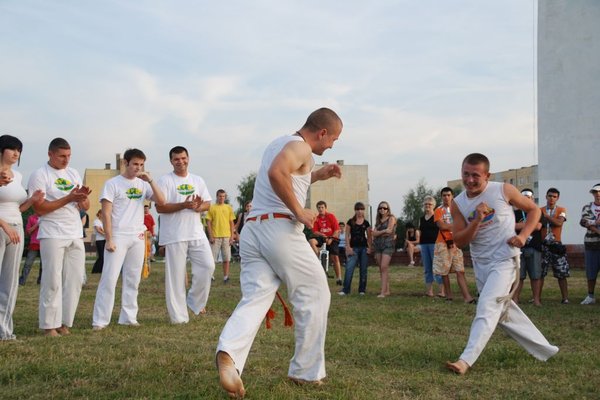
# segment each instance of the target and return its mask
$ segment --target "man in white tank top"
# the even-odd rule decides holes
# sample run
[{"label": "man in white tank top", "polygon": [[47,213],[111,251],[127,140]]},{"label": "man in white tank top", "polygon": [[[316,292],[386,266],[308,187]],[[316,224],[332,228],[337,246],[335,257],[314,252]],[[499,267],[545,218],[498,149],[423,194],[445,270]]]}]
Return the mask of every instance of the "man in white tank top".
[{"label": "man in white tank top", "polygon": [[[511,287],[518,277],[518,258],[521,250],[539,220],[540,212],[535,203],[521,194],[512,184],[489,182],[489,162],[486,156],[475,152],[467,156],[463,161],[461,173],[465,191],[455,198],[451,206],[454,240],[457,246],[463,247],[469,243],[477,285],[480,295],[475,316],[466,348],[456,362],[447,362],[447,368],[462,375],[473,365],[483,350],[498,324],[534,357],[540,360],[545,361],[558,352],[558,347],[551,345],[529,319],[512,300]],[[527,221],[519,234],[515,235],[515,222],[513,206],[527,213]]]},{"label": "man in white tank top", "polygon": [[286,285],[289,299],[293,307],[296,340],[295,351],[288,370],[288,377],[294,382],[320,384],[325,375],[324,349],[327,318],[331,295],[323,269],[303,234],[303,225],[312,226],[317,214],[313,210],[304,208],[308,189],[312,182],[342,176],[338,164],[330,164],[312,173],[314,162],[312,154],[322,155],[324,151],[332,147],[341,134],[342,122],[335,112],[325,107],[312,112],[303,127],[296,134],[275,139],[265,150],[255,184],[252,208],[240,237],[242,299],[227,322],[220,336],[217,351],[217,363],[221,385],[231,397],[242,398],[245,393],[241,375],[253,341],[263,320],[273,301],[278,288],[282,283]]}]

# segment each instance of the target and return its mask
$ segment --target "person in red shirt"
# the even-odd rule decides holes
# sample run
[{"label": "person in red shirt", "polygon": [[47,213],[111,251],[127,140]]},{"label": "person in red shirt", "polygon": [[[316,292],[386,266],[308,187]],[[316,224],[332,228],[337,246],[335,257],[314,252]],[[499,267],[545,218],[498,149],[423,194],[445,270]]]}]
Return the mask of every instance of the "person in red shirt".
[{"label": "person in red shirt", "polygon": [[338,221],[334,214],[327,211],[327,206],[326,202],[321,200],[317,204],[318,215],[313,225],[313,236],[309,241],[310,244],[317,257],[319,256],[319,248],[326,242],[326,247],[333,262],[336,278],[336,284],[340,286],[342,285],[341,274],[341,267],[339,257],[339,239],[340,229]]},{"label": "person in red shirt", "polygon": [[[25,231],[30,237],[29,245],[25,263],[19,279],[19,285],[23,286],[25,284],[36,257],[40,257],[40,243],[37,236],[39,225],[39,215],[34,213],[28,217]],[[38,286],[41,282],[42,266],[41,257],[40,260],[40,266],[37,282]]]},{"label": "person in red shirt", "polygon": [[153,239],[155,235],[155,221],[152,215],[149,211],[150,207],[147,203],[144,207],[144,224],[146,227],[148,233],[146,236],[146,258],[153,262],[155,261],[153,257],[152,246]]}]

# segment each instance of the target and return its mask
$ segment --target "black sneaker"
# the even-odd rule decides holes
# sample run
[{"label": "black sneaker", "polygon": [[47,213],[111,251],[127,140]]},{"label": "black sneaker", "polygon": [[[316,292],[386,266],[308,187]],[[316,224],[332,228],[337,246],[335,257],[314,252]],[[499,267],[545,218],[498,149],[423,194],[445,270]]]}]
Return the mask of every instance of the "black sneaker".
[{"label": "black sneaker", "polygon": [[338,286],[342,286],[342,284],[343,284],[341,279],[337,279],[336,282],[336,283]]}]

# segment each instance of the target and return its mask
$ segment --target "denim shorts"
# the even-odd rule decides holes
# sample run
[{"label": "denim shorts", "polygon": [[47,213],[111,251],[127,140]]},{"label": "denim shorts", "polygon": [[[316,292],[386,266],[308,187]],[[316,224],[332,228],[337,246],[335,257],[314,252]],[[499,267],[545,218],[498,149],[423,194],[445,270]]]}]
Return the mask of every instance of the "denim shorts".
[{"label": "denim shorts", "polygon": [[520,279],[525,280],[528,274],[530,279],[536,280],[542,278],[542,252],[530,247],[526,247],[522,249],[522,253],[520,257],[521,266],[520,267]]},{"label": "denim shorts", "polygon": [[600,269],[600,250],[585,250],[585,264],[586,276],[588,280],[596,280]]}]

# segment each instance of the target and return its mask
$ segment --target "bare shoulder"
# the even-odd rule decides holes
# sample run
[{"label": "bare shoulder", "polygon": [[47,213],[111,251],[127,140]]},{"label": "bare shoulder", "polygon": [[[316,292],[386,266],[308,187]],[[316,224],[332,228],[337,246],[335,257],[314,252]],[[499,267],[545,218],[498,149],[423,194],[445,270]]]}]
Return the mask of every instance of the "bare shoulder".
[{"label": "bare shoulder", "polygon": [[503,193],[506,200],[507,201],[511,204],[513,204],[515,200],[519,200],[521,196],[521,195],[517,188],[513,185],[508,183],[504,183],[503,186]]},{"label": "bare shoulder", "polygon": [[302,141],[291,141],[285,145],[277,156],[271,168],[276,167],[286,166],[286,170],[292,173],[306,174],[312,166],[312,151],[309,145]]}]

